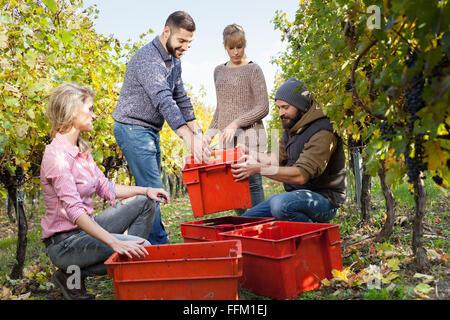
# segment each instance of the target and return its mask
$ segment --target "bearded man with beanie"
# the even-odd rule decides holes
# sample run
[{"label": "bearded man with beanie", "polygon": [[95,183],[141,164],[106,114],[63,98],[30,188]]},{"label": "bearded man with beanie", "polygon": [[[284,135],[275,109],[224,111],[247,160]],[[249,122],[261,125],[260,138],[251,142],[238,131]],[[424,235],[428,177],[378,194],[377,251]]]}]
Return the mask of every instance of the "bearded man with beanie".
[{"label": "bearded man with beanie", "polygon": [[237,182],[257,173],[283,183],[286,192],[274,195],[263,202],[248,210],[243,216],[256,217],[274,217],[279,220],[303,222],[318,222],[325,223],[334,218],[339,207],[345,203],[346,197],[346,180],[345,157],[341,138],[334,132],[331,122],[324,114],[321,106],[311,98],[311,94],[300,80],[292,78],[280,86],[275,95],[275,102],[277,106],[284,130],[279,143],[279,152],[270,154],[260,153],[248,150],[242,145],[245,154],[241,160],[232,166],[232,173]]}]

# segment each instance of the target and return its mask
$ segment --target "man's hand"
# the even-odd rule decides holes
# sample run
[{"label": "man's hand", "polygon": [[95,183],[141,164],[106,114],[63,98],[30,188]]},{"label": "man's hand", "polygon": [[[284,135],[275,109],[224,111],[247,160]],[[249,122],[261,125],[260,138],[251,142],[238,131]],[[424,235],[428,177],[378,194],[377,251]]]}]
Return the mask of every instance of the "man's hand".
[{"label": "man's hand", "polygon": [[195,135],[192,130],[186,125],[184,125],[177,129],[176,133],[183,139],[189,149],[191,153],[194,157],[194,162],[197,163],[207,162],[209,160],[210,154],[209,146],[210,138],[209,136],[206,136],[200,133]]},{"label": "man's hand", "polygon": [[193,139],[191,147],[191,152],[194,156],[194,162],[197,163],[203,163],[209,161],[210,156],[211,152],[209,148],[210,138],[202,134],[198,134],[193,136]]},{"label": "man's hand", "polygon": [[255,174],[260,173],[261,167],[261,165],[255,161],[252,157],[248,155],[244,155],[239,159],[237,163],[231,165],[231,171],[236,182],[241,181]]}]

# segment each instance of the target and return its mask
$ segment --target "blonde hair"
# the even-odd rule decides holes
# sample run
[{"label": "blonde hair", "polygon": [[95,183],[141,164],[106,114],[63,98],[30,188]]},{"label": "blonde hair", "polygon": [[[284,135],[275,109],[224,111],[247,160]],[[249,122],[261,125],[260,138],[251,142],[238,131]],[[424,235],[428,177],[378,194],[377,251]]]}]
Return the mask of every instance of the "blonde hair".
[{"label": "blonde hair", "polygon": [[226,26],[223,32],[223,43],[226,48],[228,44],[229,45],[234,46],[238,46],[240,45],[245,48],[246,44],[245,32],[244,31],[242,27],[236,24],[231,24],[227,26]]},{"label": "blonde hair", "polygon": [[[54,137],[58,131],[60,133],[65,133],[72,127],[74,118],[75,111],[85,103],[88,98],[94,98],[95,93],[92,89],[83,86],[75,82],[67,82],[62,84],[52,91],[50,95],[46,113],[52,127],[52,132],[51,136]],[[87,154],[91,152],[91,149],[87,142],[79,136],[77,143],[82,153]]]}]

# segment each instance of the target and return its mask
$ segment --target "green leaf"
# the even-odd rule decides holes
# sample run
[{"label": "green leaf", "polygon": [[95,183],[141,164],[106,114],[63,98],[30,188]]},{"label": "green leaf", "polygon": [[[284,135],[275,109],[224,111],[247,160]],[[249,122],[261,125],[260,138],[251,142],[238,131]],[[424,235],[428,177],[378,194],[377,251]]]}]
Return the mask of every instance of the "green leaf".
[{"label": "green leaf", "polygon": [[34,120],[35,116],[34,111],[30,109],[27,111],[28,116],[33,120]]},{"label": "green leaf", "polygon": [[2,133],[0,133],[0,153],[3,153],[5,150],[4,149],[6,146],[8,142],[8,138],[7,138],[6,134]]},{"label": "green leaf", "polygon": [[391,272],[385,277],[383,277],[382,282],[385,284],[389,284],[393,280],[399,276],[396,272]]},{"label": "green leaf", "polygon": [[397,258],[393,258],[388,260],[387,265],[389,267],[394,271],[397,271],[401,269],[398,266],[400,262],[401,261]]},{"label": "green leaf", "polygon": [[9,96],[4,96],[6,105],[13,108],[18,107],[19,103],[19,100],[17,98]]},{"label": "green leaf", "polygon": [[414,289],[418,292],[426,295],[427,294],[431,291],[433,290],[433,286],[432,288],[430,285],[423,283],[419,283]]},{"label": "green leaf", "polygon": [[422,279],[426,281],[433,281],[434,279],[434,277],[433,276],[420,273],[415,273],[413,277],[416,278]]},{"label": "green leaf", "polygon": [[69,31],[64,31],[62,35],[62,39],[65,44],[69,43],[70,42],[71,42],[72,37],[72,33]]},{"label": "green leaf", "polygon": [[57,4],[56,0],[43,0],[44,3],[49,9],[52,13],[56,13]]}]

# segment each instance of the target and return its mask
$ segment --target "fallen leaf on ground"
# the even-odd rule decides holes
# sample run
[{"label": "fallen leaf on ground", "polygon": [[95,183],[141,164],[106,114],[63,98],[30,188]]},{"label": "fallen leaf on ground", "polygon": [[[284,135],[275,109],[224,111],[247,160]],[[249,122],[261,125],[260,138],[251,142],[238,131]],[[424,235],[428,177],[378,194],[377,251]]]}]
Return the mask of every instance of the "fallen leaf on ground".
[{"label": "fallen leaf on ground", "polygon": [[398,277],[398,274],[394,272],[389,273],[386,277],[383,277],[382,281],[384,284],[388,284],[392,282],[391,281]]},{"label": "fallen leaf on ground", "polygon": [[414,292],[415,291],[422,294],[428,294],[434,288],[425,283],[420,283],[414,288]]},{"label": "fallen leaf on ground", "polygon": [[326,279],[322,279],[321,281],[322,285],[326,286],[330,286],[331,284],[330,280],[329,280],[325,278]]},{"label": "fallen leaf on ground", "polygon": [[427,299],[427,300],[431,299],[430,297],[426,295],[419,292],[417,292],[414,288],[413,293],[413,294],[422,299]]},{"label": "fallen leaf on ground", "polygon": [[393,271],[397,271],[401,269],[398,266],[400,262],[401,261],[397,258],[391,258],[393,259],[389,259],[387,263],[387,266],[391,268],[392,270]]},{"label": "fallen leaf on ground", "polygon": [[422,279],[425,282],[423,283],[427,283],[430,282],[434,280],[434,277],[433,276],[420,273],[415,273],[413,277],[416,278]]},{"label": "fallen leaf on ground", "polygon": [[348,282],[348,278],[347,277],[350,271],[350,268],[346,268],[342,271],[334,269],[332,270],[332,274],[334,278],[332,279],[339,281],[343,281],[347,283]]},{"label": "fallen leaf on ground", "polygon": [[441,258],[441,254],[438,253],[437,250],[433,249],[428,249],[426,250],[427,256],[430,260],[439,259]]}]

